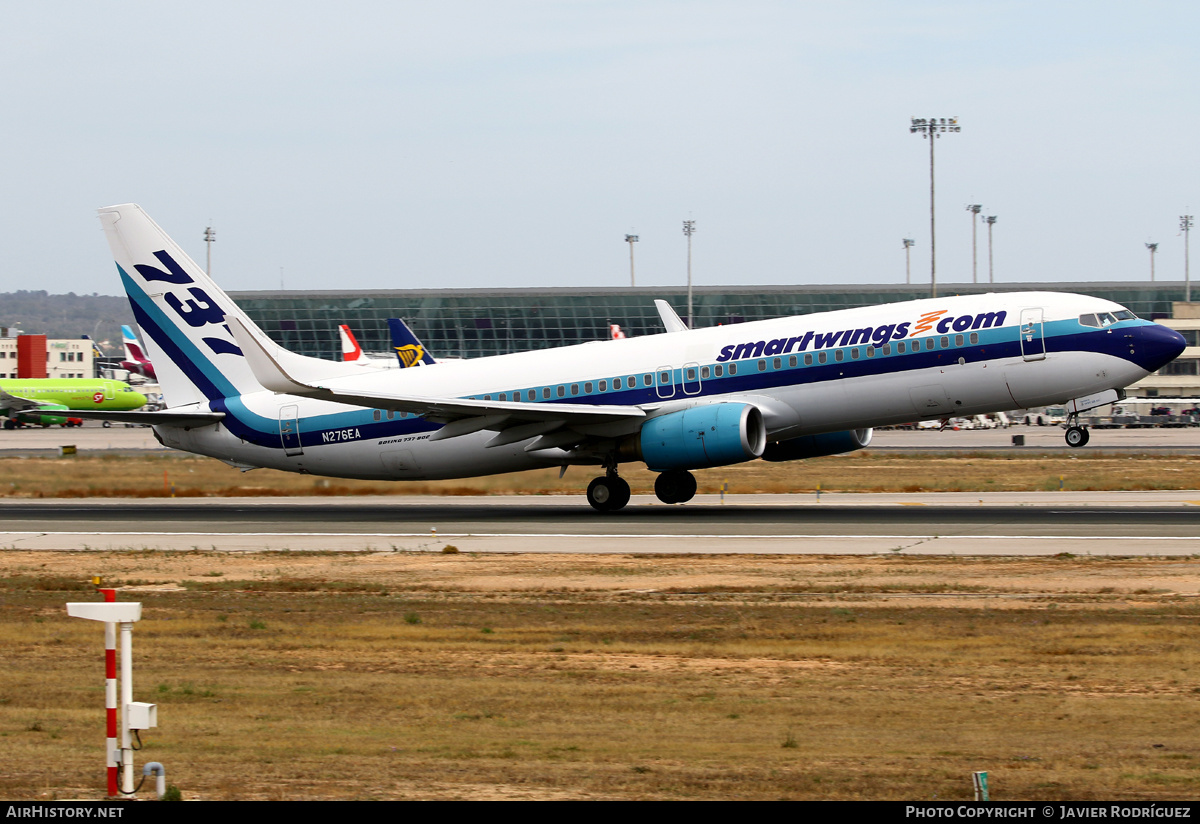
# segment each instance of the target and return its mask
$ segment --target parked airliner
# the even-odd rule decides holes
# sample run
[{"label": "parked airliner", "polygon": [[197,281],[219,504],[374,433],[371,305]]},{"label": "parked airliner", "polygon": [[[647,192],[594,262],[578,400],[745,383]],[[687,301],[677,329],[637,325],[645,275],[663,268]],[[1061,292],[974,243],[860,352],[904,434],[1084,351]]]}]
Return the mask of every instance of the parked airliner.
[{"label": "parked airliner", "polygon": [[297,355],[272,342],[139,206],[127,203],[98,210],[112,253],[159,377],[167,410],[108,416],[150,422],[163,445],[220,459],[242,469],[261,467],[339,477],[394,480],[456,478],[571,464],[598,465],[605,471],[588,485],[587,500],[598,511],[620,510],[629,500],[629,485],[617,475],[620,463],[641,461],[658,474],[655,493],[667,504],[688,501],[697,488],[691,471],[758,459],[787,461],[846,452],[868,445],[872,426],[1064,403],[1072,414],[1067,442],[1080,447],[1089,439],[1077,413],[1123,398],[1122,388],[1168,363],[1184,350],[1183,336],[1107,300],[1072,294],[1029,292],[938,298],[692,330],[660,302],[666,333],[438,364],[437,368],[373,370]]}]

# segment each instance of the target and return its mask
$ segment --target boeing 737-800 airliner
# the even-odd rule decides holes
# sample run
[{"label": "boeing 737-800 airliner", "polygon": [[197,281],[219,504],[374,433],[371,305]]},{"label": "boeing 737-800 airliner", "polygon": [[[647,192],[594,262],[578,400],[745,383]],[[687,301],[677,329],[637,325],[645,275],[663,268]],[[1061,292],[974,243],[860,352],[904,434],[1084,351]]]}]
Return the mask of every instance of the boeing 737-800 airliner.
[{"label": "boeing 737-800 airliner", "polygon": [[940,298],[691,330],[668,313],[663,334],[445,363],[429,369],[370,370],[290,353],[270,340],[137,205],[129,204],[100,209],[101,221],[160,381],[167,410],[108,417],[149,422],[164,445],[221,459],[243,469],[261,467],[348,478],[406,480],[468,477],[574,463],[604,467],[586,493],[595,510],[616,511],[629,501],[629,486],[617,475],[620,463],[641,461],[659,474],[655,493],[668,504],[688,501],[697,487],[691,471],[758,459],[786,461],[850,451],[868,445],[873,426],[1067,402],[1074,418],[1066,436],[1073,447],[1087,442],[1087,431],[1076,423],[1078,412],[1122,398],[1122,388],[1166,364],[1184,350],[1183,337],[1108,300],[1072,294],[1029,292]]}]

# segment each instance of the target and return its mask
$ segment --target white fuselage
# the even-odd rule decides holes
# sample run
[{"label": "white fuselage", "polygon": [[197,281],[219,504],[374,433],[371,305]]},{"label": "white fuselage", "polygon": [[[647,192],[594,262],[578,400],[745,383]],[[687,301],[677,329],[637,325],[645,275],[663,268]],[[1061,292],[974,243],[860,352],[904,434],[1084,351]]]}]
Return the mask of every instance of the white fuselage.
[{"label": "white fuselage", "polygon": [[[336,379],[329,386],[348,392],[368,388],[376,394],[547,404],[638,406],[651,417],[702,404],[744,402],[760,407],[772,442],[805,435],[1050,404],[1128,385],[1150,371],[1136,354],[1145,321],[1127,320],[1104,329],[1080,326],[1080,315],[1121,309],[1109,301],[1078,295],[1032,292],[943,298],[832,312],[439,364],[436,368],[369,371]],[[192,428],[161,424],[154,428],[163,444],[245,465],[348,478],[405,480],[468,477],[595,460],[559,449],[526,450],[529,440],[490,448],[484,446],[497,433],[487,430],[434,441],[428,439],[440,426],[413,415],[263,391],[210,400],[205,408],[228,413],[222,423]],[[587,435],[614,439],[637,433],[645,417],[595,426]]]}]

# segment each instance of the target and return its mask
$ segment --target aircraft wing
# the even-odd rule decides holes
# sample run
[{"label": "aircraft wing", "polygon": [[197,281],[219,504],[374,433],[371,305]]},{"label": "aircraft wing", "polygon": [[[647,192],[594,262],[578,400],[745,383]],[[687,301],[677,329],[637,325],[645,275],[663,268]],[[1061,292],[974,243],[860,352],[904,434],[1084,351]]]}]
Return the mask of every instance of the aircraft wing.
[{"label": "aircraft wing", "polygon": [[306,359],[294,355],[271,342],[264,342],[246,328],[236,317],[228,316],[229,325],[256,379],[263,387],[272,391],[353,405],[413,413],[436,423],[446,424],[445,434],[435,433],[434,439],[441,439],[486,429],[519,429],[541,434],[559,427],[594,427],[598,425],[635,421],[645,418],[647,413],[639,407],[604,405],[506,402],[389,394],[331,388],[318,375],[311,378],[301,377]]},{"label": "aircraft wing", "polygon": [[52,408],[56,411],[61,410],[61,405],[55,404],[50,404],[40,401],[30,399],[1,390],[0,391],[0,408],[6,409],[10,412],[16,412],[34,410],[45,408]]}]

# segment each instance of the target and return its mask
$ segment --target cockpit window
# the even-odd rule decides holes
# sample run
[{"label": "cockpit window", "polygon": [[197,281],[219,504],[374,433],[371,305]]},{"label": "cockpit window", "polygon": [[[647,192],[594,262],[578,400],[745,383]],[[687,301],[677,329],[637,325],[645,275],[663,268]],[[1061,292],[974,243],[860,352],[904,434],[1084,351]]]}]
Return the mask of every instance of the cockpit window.
[{"label": "cockpit window", "polygon": [[1113,313],[1118,321],[1137,319],[1136,314],[1129,310],[1121,310]]},{"label": "cockpit window", "polygon": [[1082,326],[1099,328],[1100,324],[1095,313],[1090,313],[1088,314],[1079,315],[1079,322]]}]

